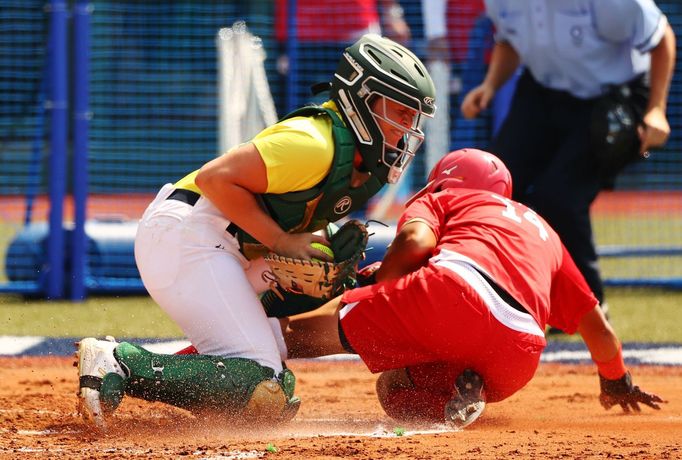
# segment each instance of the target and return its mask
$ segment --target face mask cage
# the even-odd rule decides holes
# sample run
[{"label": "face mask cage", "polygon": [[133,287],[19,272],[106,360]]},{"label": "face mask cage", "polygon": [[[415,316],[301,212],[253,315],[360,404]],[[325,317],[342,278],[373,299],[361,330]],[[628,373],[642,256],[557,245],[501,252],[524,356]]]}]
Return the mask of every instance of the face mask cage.
[{"label": "face mask cage", "polygon": [[368,101],[369,108],[375,122],[380,129],[383,137],[382,155],[380,160],[389,170],[387,177],[387,183],[396,183],[414,157],[415,153],[424,140],[424,135],[422,128],[424,117],[421,111],[412,106],[403,103],[394,99],[376,93],[371,95]]}]

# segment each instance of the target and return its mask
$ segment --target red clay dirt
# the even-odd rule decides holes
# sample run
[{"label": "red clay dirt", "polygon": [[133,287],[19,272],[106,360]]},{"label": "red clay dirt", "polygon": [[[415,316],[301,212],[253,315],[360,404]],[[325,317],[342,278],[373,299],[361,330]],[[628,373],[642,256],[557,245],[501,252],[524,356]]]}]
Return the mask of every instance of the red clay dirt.
[{"label": "red clay dirt", "polygon": [[488,406],[481,419],[463,431],[453,433],[440,426],[416,427],[395,422],[384,415],[376,399],[373,386],[376,379],[360,362],[291,362],[290,366],[299,378],[297,392],[304,402],[295,420],[277,428],[215,426],[199,421],[186,412],[165,405],[126,398],[117,412],[106,436],[89,430],[76,413],[76,371],[70,358],[0,358],[0,459],[54,458],[91,459],[187,458],[192,459],[320,459],[343,458],[363,459],[540,458],[544,459],[623,458],[682,459],[682,367],[637,367],[632,370],[637,383],[670,401],[660,412],[645,408],[641,414],[623,415],[618,407],[605,412],[598,403],[598,383],[593,366],[543,364],[531,384],[508,400]]}]

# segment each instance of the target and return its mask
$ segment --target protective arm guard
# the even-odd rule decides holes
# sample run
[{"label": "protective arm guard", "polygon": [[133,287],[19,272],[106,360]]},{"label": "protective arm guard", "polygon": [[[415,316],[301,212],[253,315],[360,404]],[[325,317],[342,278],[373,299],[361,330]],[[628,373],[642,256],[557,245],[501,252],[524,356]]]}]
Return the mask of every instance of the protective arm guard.
[{"label": "protective arm guard", "polygon": [[125,394],[147,400],[164,402],[199,414],[232,418],[277,422],[292,419],[301,402],[294,395],[295,377],[287,368],[275,377],[273,369],[265,367],[250,359],[200,355],[168,355],[152,353],[139,346],[123,342],[114,351],[115,357],[129,377],[125,382]]}]

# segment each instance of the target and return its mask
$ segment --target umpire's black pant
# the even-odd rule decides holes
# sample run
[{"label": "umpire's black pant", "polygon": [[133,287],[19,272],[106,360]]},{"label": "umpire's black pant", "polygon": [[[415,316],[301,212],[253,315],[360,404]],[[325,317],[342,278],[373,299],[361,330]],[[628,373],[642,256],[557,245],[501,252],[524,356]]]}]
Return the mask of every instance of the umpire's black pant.
[{"label": "umpire's black pant", "polygon": [[590,115],[594,101],[579,99],[565,92],[546,89],[537,82],[526,70],[519,80],[509,113],[492,144],[491,150],[505,162],[511,172],[513,180],[513,198],[528,205],[546,219],[559,235],[599,301],[603,301],[603,286],[599,271],[589,212],[589,208],[601,188],[601,183],[590,153]]}]

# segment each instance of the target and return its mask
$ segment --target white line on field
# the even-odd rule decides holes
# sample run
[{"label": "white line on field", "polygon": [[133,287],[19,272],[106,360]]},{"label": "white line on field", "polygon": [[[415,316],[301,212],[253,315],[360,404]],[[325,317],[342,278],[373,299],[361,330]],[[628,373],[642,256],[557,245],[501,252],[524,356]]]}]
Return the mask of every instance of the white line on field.
[{"label": "white line on field", "polygon": [[19,355],[28,349],[33,347],[43,342],[46,338],[35,336],[0,336],[0,355]]}]

